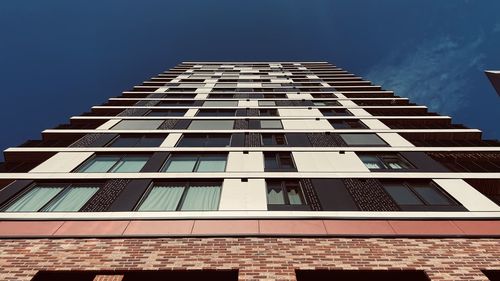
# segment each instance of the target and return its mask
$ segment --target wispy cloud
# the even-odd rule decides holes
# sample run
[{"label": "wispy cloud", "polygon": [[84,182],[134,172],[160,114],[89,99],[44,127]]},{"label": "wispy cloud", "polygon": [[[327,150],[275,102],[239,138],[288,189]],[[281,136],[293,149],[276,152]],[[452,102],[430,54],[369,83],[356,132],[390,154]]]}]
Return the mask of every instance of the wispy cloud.
[{"label": "wispy cloud", "polygon": [[479,53],[478,48],[483,42],[483,37],[479,36],[476,40],[466,41],[445,37],[431,39],[420,44],[409,50],[402,50],[382,60],[379,64],[374,67],[364,76],[377,84],[381,84],[386,89],[394,90],[397,95],[410,98],[414,102],[427,105],[431,110],[450,115],[459,110],[467,103],[466,95],[467,89],[474,85],[469,85],[471,70],[480,69],[485,56]]}]

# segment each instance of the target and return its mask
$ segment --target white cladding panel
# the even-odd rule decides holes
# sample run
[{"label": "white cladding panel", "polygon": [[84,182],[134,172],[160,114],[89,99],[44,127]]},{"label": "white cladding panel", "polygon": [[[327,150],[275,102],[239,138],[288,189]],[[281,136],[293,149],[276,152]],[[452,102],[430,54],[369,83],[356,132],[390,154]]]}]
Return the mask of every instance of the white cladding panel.
[{"label": "white cladding panel", "polygon": [[264,211],[267,210],[266,184],[264,179],[248,179],[248,182],[242,182],[241,179],[225,179],[223,184],[220,201],[219,208],[220,211],[248,211],[250,210],[255,211],[260,210]]},{"label": "white cladding panel", "polygon": [[354,152],[345,152],[345,154],[341,154],[338,152],[295,152],[292,152],[295,163],[299,172],[370,172]]},{"label": "white cladding panel", "polygon": [[82,163],[88,158],[94,154],[93,152],[59,152],[30,171],[30,173],[69,173],[77,167]]}]

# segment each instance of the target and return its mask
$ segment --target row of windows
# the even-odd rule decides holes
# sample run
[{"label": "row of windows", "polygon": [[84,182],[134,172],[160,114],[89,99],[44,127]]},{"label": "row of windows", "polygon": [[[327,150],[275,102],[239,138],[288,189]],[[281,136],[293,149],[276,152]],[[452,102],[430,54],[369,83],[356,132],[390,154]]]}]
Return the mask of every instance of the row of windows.
[{"label": "row of windows", "polygon": [[[226,170],[227,158],[228,153],[171,153],[166,162],[159,171],[162,172],[223,172]],[[121,155],[105,154],[97,154],[89,160],[82,164],[75,172],[86,173],[113,173],[140,172],[150,158],[150,155],[125,154]],[[382,170],[405,170],[414,169],[414,166],[407,160],[397,153],[384,153],[380,154],[366,153],[358,153],[358,156],[368,169],[373,171]],[[268,172],[279,171],[297,171],[291,152],[263,152],[264,158],[264,171]]]},{"label": "row of windows", "polygon": [[[214,107],[238,107],[240,101],[236,100],[207,100],[203,102],[200,100],[164,100],[159,102],[154,106],[173,107],[193,106]],[[333,100],[311,100],[310,103],[304,104],[302,105],[317,106],[341,106],[340,102]],[[258,106],[266,107],[275,106],[284,106],[283,102],[287,101],[258,100]],[[172,98],[188,98],[191,96],[183,95],[170,94],[169,97]],[[225,93],[224,97],[220,96],[210,96],[207,98],[229,98]],[[140,101],[135,105],[138,106],[142,105],[147,101]]]},{"label": "row of windows", "polygon": [[[185,182],[159,181],[152,184],[148,187],[133,210],[142,212],[151,211],[213,211],[218,209],[222,188],[222,182],[213,181],[199,182]],[[3,212],[73,212],[80,211],[85,204],[102,188],[100,184],[35,184],[1,208]],[[384,190],[399,207],[412,206],[450,206],[457,205],[456,201],[433,182],[425,181],[414,182],[400,181],[388,181],[383,183]],[[305,194],[304,187],[299,180],[267,180],[267,202],[269,211],[281,206],[290,206],[293,211],[295,207],[306,206],[310,204]],[[311,210],[306,208],[296,210]],[[330,188],[339,188],[332,185]]]},{"label": "row of windows", "polygon": [[[221,133],[213,134],[206,134],[201,133],[197,134],[182,134],[182,136],[175,146],[178,147],[227,147],[231,145],[234,134],[225,134]],[[104,145],[111,147],[159,147],[165,140],[168,134],[119,134]],[[339,134],[338,136],[349,146],[387,146],[387,144],[375,134]],[[260,146],[290,146],[288,139],[287,134],[277,133],[264,133],[260,134],[256,134],[260,139]],[[309,144],[302,146],[311,146]]]},{"label": "row of windows", "polygon": [[[277,109],[265,109],[261,108],[257,109],[251,109],[243,108],[241,109],[202,109],[198,110],[196,116],[204,117],[213,116],[213,117],[218,116],[279,116],[279,113]],[[144,114],[145,116],[168,117],[184,116],[187,110],[179,109],[151,109]],[[326,109],[320,109],[320,112],[325,116],[352,116],[352,114],[349,110],[340,108],[330,108]]]},{"label": "row of windows", "polygon": [[[235,124],[239,124],[237,120],[217,120],[188,120],[189,124],[187,127],[188,130],[221,130],[244,129],[246,128],[235,128]],[[121,120],[120,122],[111,128],[111,130],[157,130],[166,120]],[[242,120],[249,123],[245,127],[249,129],[283,129],[282,121],[278,119],[260,120],[253,119],[249,120]],[[333,129],[366,129],[368,128],[362,121],[355,119],[328,119]]]}]

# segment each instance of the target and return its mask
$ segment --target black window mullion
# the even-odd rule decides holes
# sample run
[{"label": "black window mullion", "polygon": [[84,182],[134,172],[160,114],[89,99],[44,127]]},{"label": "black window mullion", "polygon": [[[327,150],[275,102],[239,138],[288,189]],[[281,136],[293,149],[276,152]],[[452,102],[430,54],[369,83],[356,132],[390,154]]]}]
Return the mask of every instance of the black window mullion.
[{"label": "black window mullion", "polygon": [[190,182],[186,182],[184,186],[184,188],[185,188],[181,197],[176,208],[176,211],[181,211],[181,209],[183,205],[189,189],[190,187]]},{"label": "black window mullion", "polygon": [[126,154],[121,156],[120,157],[115,163],[116,164],[114,164],[105,172],[108,173],[114,169],[117,165],[126,155]]},{"label": "black window mullion", "polygon": [[[55,200],[60,198],[61,194],[67,193],[69,190],[71,186],[71,184],[69,185],[67,185],[51,199],[44,205],[39,209],[36,211],[39,212],[45,208],[46,207],[50,205]],[[36,189],[36,186],[35,187]]]},{"label": "black window mullion", "polygon": [[284,198],[284,204],[286,205],[290,205],[290,203],[288,195],[288,191],[286,185],[286,181],[282,181],[281,184],[281,186]]}]

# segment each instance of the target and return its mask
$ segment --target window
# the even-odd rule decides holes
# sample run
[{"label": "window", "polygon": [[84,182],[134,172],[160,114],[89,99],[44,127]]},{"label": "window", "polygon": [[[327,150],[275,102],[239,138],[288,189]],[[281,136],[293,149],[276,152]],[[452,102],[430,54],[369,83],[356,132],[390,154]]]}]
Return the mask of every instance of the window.
[{"label": "window", "polygon": [[232,109],[200,109],[197,114],[197,116],[235,116],[236,112],[236,110]]},{"label": "window", "polygon": [[76,172],[87,173],[112,173],[135,172],[140,172],[140,171],[149,159],[150,157],[146,155],[96,155],[96,156],[87,161],[76,170]]},{"label": "window", "polygon": [[155,183],[147,192],[144,198],[137,209],[137,211],[204,211],[217,210],[219,204],[221,189],[221,183],[217,182],[202,182],[198,183],[178,182],[170,183]]},{"label": "window", "polygon": [[234,120],[192,120],[188,128],[190,130],[229,130],[233,129],[234,124]]},{"label": "window", "polygon": [[274,101],[258,101],[258,105],[261,106],[276,106],[276,102]]},{"label": "window", "polygon": [[347,109],[335,108],[330,108],[326,109],[320,109],[321,113],[325,116],[348,116],[352,115]]},{"label": "window", "polygon": [[164,172],[224,172],[226,167],[227,158],[227,154],[172,154],[167,161],[166,164],[162,170]]},{"label": "window", "polygon": [[376,134],[339,134],[340,136],[348,146],[389,146]]},{"label": "window", "polygon": [[333,100],[327,101],[314,101],[313,99],[313,105],[318,106],[340,106],[340,105],[337,101]]},{"label": "window", "polygon": [[456,203],[437,186],[431,182],[387,182],[383,183],[384,189],[399,206],[443,206],[456,205]]},{"label": "window", "polygon": [[111,142],[108,146],[111,147],[159,147],[166,137],[166,135],[159,135],[150,134],[146,135],[120,135],[113,140]]},{"label": "window", "polygon": [[171,100],[167,101],[163,101],[159,102],[156,106],[190,106],[194,104],[194,101],[190,100]]},{"label": "window", "polygon": [[264,152],[264,158],[265,170],[266,172],[275,171],[296,171],[291,153],[292,152]]},{"label": "window", "polygon": [[123,120],[111,128],[111,130],[154,130],[158,128],[164,121],[162,120]]},{"label": "window", "polygon": [[415,169],[407,160],[405,160],[402,156],[398,154],[360,154],[359,156],[362,161],[368,169],[373,170],[396,170]]},{"label": "window", "polygon": [[279,116],[278,111],[275,109],[259,109],[259,115],[262,116]]},{"label": "window", "polygon": [[231,134],[184,134],[177,147],[225,147],[230,146]]},{"label": "window", "polygon": [[92,184],[86,185],[64,185],[56,184],[54,185],[36,185],[7,205],[3,210],[5,212],[72,212],[79,211],[92,196],[98,191],[99,187]]},{"label": "window", "polygon": [[208,107],[234,107],[238,106],[238,101],[205,101],[203,105],[203,106]]},{"label": "window", "polygon": [[260,128],[263,129],[283,129],[282,124],[280,120],[260,120]]},{"label": "window", "polygon": [[285,135],[286,134],[261,134],[262,142],[263,145],[266,146],[285,146],[287,145],[287,141]]},{"label": "window", "polygon": [[330,119],[329,121],[331,125],[332,125],[334,129],[363,129],[367,128],[360,120],[352,119],[347,119],[343,120],[339,119]]},{"label": "window", "polygon": [[171,109],[153,109],[151,110],[144,115],[147,116],[156,116],[160,117],[167,116],[184,116],[187,110]]},{"label": "window", "polygon": [[302,189],[298,181],[271,181],[267,183],[267,197],[268,205],[304,205],[306,204]]}]

